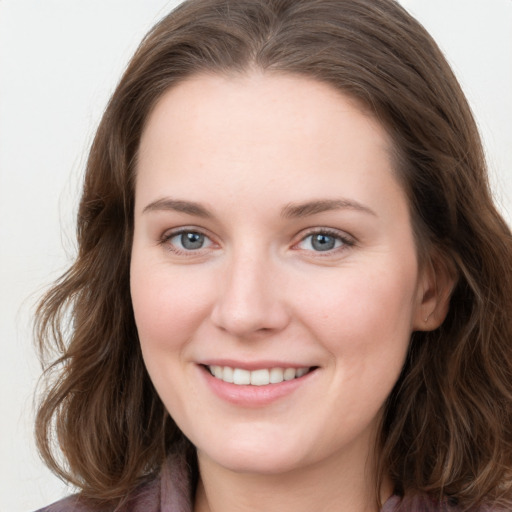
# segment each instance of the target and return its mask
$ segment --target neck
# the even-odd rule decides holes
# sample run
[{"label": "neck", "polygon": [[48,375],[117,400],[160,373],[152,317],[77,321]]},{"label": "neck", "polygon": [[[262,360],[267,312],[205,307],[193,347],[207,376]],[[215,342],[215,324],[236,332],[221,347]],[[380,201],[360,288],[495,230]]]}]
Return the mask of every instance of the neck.
[{"label": "neck", "polygon": [[[200,474],[200,478],[197,490],[194,512],[253,512],[278,510],[282,512],[309,512],[313,510],[324,512],[332,512],[342,510],[346,512],[378,512],[374,465],[369,463],[368,459],[356,461],[352,460],[343,460],[333,455],[330,460],[318,464],[291,470],[283,474],[259,474],[233,471],[218,465],[204,454],[199,451],[198,455]],[[392,493],[392,485],[389,479],[385,479],[379,497],[384,502]]]}]

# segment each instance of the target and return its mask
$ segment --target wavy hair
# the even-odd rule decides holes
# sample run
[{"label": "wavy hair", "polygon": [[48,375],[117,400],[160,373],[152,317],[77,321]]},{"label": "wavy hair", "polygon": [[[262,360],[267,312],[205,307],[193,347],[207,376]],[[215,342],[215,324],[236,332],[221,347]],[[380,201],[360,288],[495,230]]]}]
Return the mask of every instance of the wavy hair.
[{"label": "wavy hair", "polygon": [[134,55],[109,102],[89,152],[77,222],[78,254],[71,268],[50,289],[37,309],[36,333],[48,383],[39,405],[36,432],[39,449],[48,466],[63,478],[80,488],[83,496],[118,505],[137,484],[156,475],[162,463],[183,437],[153,389],[142,359],[130,300],[129,270],[133,225],[134,177],[140,136],[150,113],[163,93],[188,77],[201,72],[229,74],[255,69],[306,76],[328,84],[364,104],[388,131],[394,142],[396,171],[408,196],[421,263],[448,267],[457,277],[447,318],[437,331],[413,333],[405,366],[387,402],[378,445],[380,477],[390,475],[399,494],[424,493],[456,501],[463,510],[484,503],[497,503],[511,508],[512,425],[512,236],[492,202],[481,141],[467,101],[445,58],[425,29],[393,0],[187,0],[150,30]]}]

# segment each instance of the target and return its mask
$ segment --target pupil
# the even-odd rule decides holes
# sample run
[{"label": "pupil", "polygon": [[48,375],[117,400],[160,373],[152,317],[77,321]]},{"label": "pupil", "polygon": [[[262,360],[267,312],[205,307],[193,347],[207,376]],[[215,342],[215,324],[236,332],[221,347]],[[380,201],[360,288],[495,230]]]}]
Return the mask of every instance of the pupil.
[{"label": "pupil", "polygon": [[201,248],[204,242],[204,235],[199,233],[191,232],[181,234],[181,243],[184,248],[188,250],[192,250]]},{"label": "pupil", "polygon": [[312,241],[312,245],[315,250],[320,251],[325,251],[333,249],[335,245],[335,238],[331,236],[323,234],[318,234],[313,236]]}]

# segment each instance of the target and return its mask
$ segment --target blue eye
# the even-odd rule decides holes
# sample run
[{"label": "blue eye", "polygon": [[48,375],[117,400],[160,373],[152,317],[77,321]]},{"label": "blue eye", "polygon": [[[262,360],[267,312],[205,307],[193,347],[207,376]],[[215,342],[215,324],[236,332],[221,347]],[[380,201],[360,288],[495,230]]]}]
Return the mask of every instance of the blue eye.
[{"label": "blue eye", "polygon": [[310,235],[311,237],[311,245],[315,251],[326,251],[334,249],[338,240],[334,237],[326,234],[319,233],[319,234]]},{"label": "blue eye", "polygon": [[195,251],[209,247],[212,243],[210,239],[205,235],[199,232],[190,230],[184,230],[166,237],[168,242],[175,251]]},{"label": "blue eye", "polygon": [[345,245],[350,246],[354,244],[351,241],[339,235],[324,231],[317,231],[319,232],[311,233],[303,238],[298,245],[300,249],[318,252],[326,252],[335,250]]}]

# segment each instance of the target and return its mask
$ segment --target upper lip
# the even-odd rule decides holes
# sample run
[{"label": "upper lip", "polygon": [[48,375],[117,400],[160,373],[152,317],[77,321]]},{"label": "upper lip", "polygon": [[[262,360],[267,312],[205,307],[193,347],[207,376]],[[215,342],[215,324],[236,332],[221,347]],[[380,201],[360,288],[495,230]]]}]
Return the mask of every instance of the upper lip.
[{"label": "upper lip", "polygon": [[209,359],[198,362],[199,365],[208,366],[218,366],[236,368],[252,371],[261,369],[282,368],[310,368],[316,365],[305,363],[307,364],[292,362],[288,362],[276,360],[244,361],[228,359]]}]

